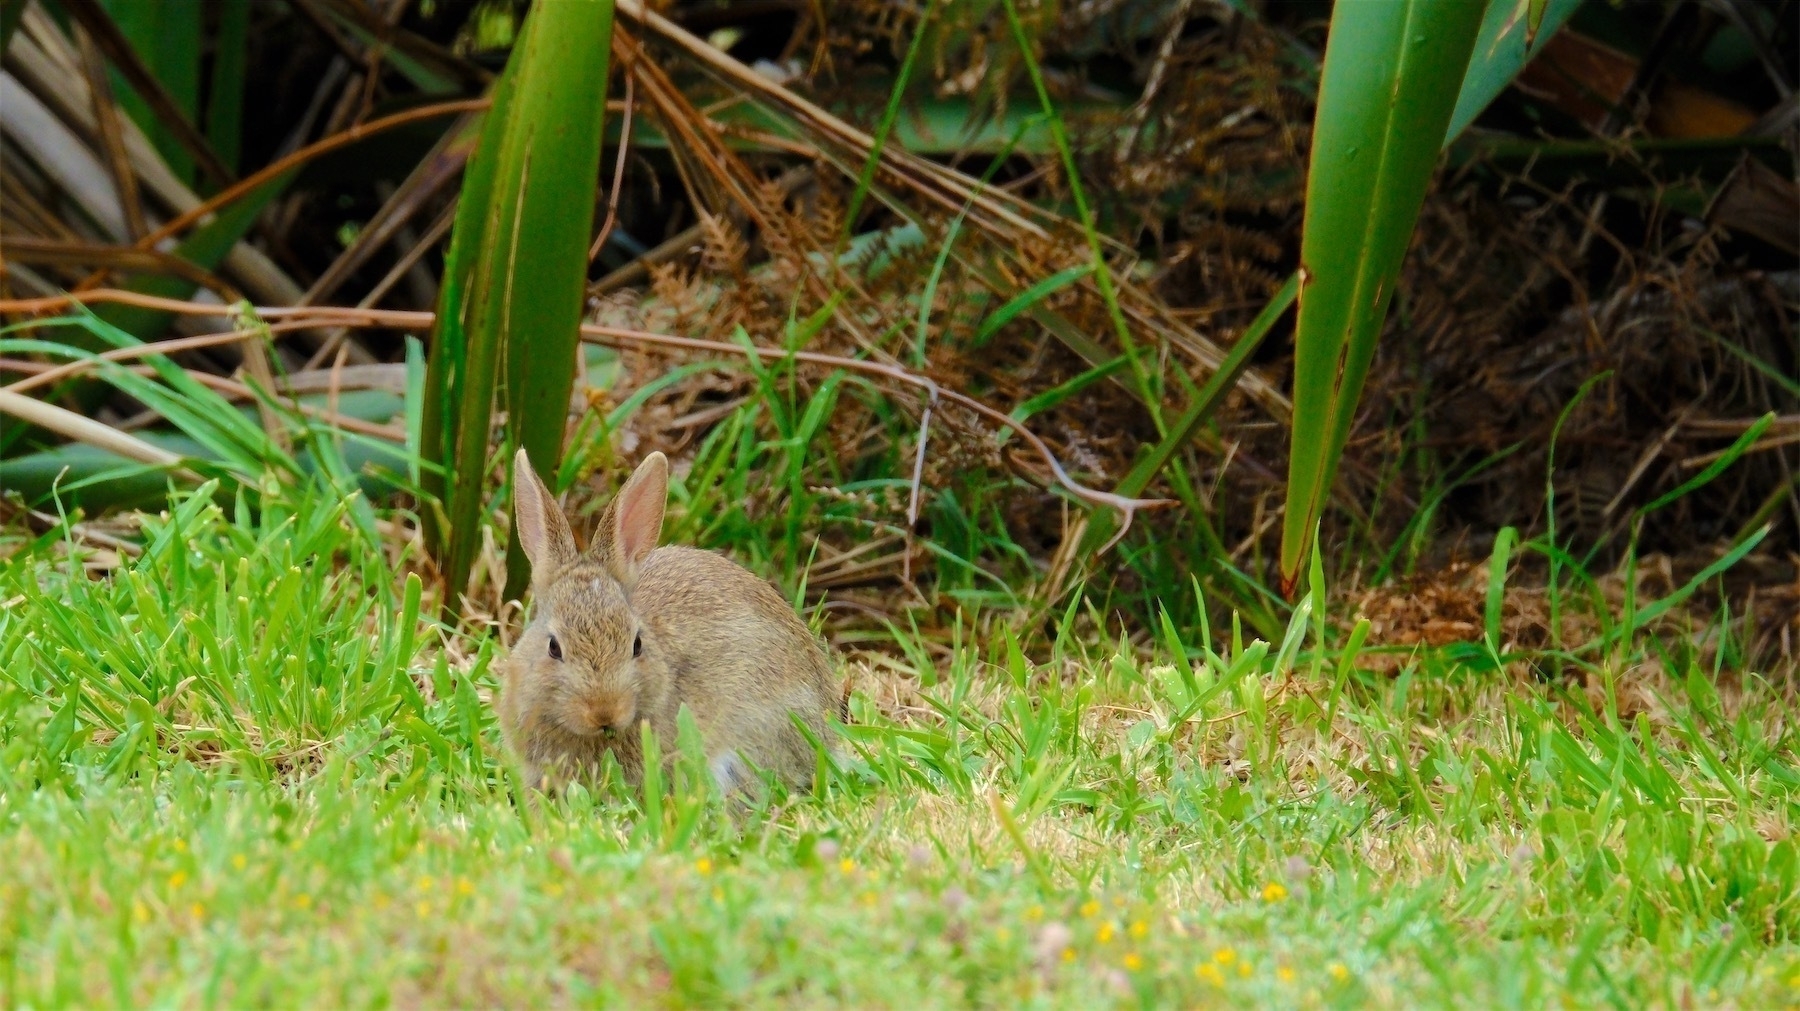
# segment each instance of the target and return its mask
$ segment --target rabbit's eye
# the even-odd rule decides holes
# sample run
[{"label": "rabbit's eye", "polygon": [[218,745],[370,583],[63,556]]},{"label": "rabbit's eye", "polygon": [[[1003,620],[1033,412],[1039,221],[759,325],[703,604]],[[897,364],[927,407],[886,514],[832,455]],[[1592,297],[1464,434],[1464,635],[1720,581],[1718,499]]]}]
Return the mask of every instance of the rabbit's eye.
[{"label": "rabbit's eye", "polygon": [[563,659],[563,654],[562,649],[558,640],[553,634],[549,637],[548,652],[551,659],[559,661]]},{"label": "rabbit's eye", "polygon": [[641,634],[634,635],[633,650],[633,658],[641,656],[642,649]]}]

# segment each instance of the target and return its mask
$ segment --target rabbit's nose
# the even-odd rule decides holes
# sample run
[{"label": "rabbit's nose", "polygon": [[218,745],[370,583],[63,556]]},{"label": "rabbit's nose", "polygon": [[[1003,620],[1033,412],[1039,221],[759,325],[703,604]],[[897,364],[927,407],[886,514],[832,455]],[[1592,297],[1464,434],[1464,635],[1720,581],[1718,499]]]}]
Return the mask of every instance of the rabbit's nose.
[{"label": "rabbit's nose", "polygon": [[582,722],[587,732],[596,734],[608,731],[621,731],[629,728],[634,714],[632,706],[627,702],[604,699],[589,700],[581,709]]}]

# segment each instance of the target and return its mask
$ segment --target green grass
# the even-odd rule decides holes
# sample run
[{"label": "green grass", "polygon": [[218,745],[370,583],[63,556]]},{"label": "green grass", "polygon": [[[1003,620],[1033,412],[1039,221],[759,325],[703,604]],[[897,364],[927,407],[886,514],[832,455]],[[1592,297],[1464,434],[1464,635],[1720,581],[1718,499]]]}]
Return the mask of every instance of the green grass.
[{"label": "green grass", "polygon": [[839,768],[817,795],[770,795],[734,808],[680,769],[672,792],[647,805],[617,789],[528,798],[505,763],[488,706],[492,644],[436,625],[430,605],[331,492],[270,485],[264,495],[185,495],[143,526],[144,554],[97,579],[72,566],[65,532],[0,545],[0,996],[5,1005],[733,1004],[1056,1005],[1790,1005],[1800,1002],[1800,856],[1792,690],[1643,648],[1613,650],[1593,693],[1496,669],[1484,649],[1422,651],[1381,675],[1376,656],[1318,649],[1303,607],[1283,640],[1265,645],[1173,615],[1159,649],[1110,645],[1079,606],[1030,660],[997,613],[937,655],[915,637],[893,643],[893,662],[860,653],[844,665],[857,690]]}]

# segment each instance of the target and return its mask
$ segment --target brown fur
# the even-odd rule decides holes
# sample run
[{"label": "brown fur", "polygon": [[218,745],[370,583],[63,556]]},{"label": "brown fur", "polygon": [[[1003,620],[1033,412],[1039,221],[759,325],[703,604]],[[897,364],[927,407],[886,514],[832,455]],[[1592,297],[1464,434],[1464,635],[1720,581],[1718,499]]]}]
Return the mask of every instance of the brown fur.
[{"label": "brown fur", "polygon": [[[504,736],[533,785],[554,786],[573,778],[591,778],[609,751],[634,785],[643,777],[639,722],[647,721],[667,755],[674,752],[677,713],[684,703],[694,715],[709,766],[727,789],[745,784],[749,762],[802,789],[811,783],[815,754],[788,714],[796,714],[821,741],[831,742],[827,715],[841,706],[822,645],[770,584],[718,554],[685,547],[655,548],[666,494],[666,460],[657,452],[643,462],[605,514],[589,551],[577,552],[567,521],[520,451],[515,460],[515,512],[522,544],[532,563],[533,618],[500,668],[502,687],[495,705]],[[633,635],[642,635],[642,654],[633,658]],[[549,653],[553,634],[563,656],[559,661]]]}]

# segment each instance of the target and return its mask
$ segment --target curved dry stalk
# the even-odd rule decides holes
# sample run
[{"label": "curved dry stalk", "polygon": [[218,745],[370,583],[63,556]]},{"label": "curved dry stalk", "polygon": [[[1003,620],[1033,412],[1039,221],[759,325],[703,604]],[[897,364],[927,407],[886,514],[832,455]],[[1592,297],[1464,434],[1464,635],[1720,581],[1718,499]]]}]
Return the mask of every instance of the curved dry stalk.
[{"label": "curved dry stalk", "polygon": [[395,240],[429,201],[459,177],[476,145],[478,131],[469,128],[469,124],[478,121],[474,116],[466,116],[449,127],[392,192],[386,195],[380,208],[363,224],[355,238],[310,285],[297,304],[317,304],[329,301],[340,287],[365,265],[377,250]]},{"label": "curved dry stalk", "polygon": [[[616,59],[622,54],[623,76],[625,91],[620,136],[611,189],[608,195],[607,215],[589,250],[588,259],[590,265],[595,261],[616,225],[619,196],[628,159],[635,106],[635,75],[632,68],[637,54],[622,46],[620,36],[615,32],[613,41]],[[612,111],[610,102],[607,112]]]},{"label": "curved dry stalk", "polygon": [[[1102,551],[1108,549],[1127,532],[1138,510],[1176,505],[1174,499],[1136,499],[1087,487],[1071,478],[1047,444],[1024,424],[970,396],[944,388],[930,378],[896,365],[813,352],[749,346],[584,323],[580,329],[584,339],[687,349],[735,357],[750,352],[766,360],[792,359],[818,365],[878,376],[925,391],[935,400],[950,400],[1017,434],[1049,467],[1056,483],[1076,499],[1121,513],[1120,529]],[[433,312],[335,307],[257,307],[249,310],[264,318],[285,318],[288,322],[271,325],[271,329],[301,329],[326,325],[380,327],[420,331],[430,329],[436,317]],[[80,302],[119,302],[191,315],[236,317],[243,309],[140,295],[130,292],[106,289],[38,299],[0,300],[0,313],[36,313],[60,311]]]},{"label": "curved dry stalk", "polygon": [[[286,405],[309,417],[345,430],[401,443],[405,441],[405,432],[397,426],[380,424],[343,414],[331,408],[320,408],[305,403],[293,402]],[[232,401],[259,401],[255,390],[250,385],[207,373],[189,370],[188,375]],[[0,358],[0,371],[29,372],[34,377],[50,372],[53,367],[34,362]],[[150,365],[123,366],[134,374],[147,378],[155,378],[158,373]],[[278,384],[277,392],[291,396],[304,391],[295,388],[290,384]],[[0,387],[0,393],[17,394],[13,387]],[[104,426],[123,432],[130,426]],[[342,387],[346,389],[371,388],[365,385]],[[80,364],[91,365],[92,359]],[[367,366],[353,366],[349,368],[367,368]]]},{"label": "curved dry stalk", "polygon": [[[19,393],[65,380],[90,370],[102,361],[117,362],[160,354],[164,355],[239,342],[258,335],[260,330],[246,329],[154,342],[110,350],[90,358],[79,359],[49,368],[25,379],[18,380],[0,388],[15,393]],[[283,330],[301,329],[292,323],[277,324]],[[270,326],[271,332],[278,327]]]},{"label": "curved dry stalk", "polygon": [[422,120],[486,109],[491,102],[487,97],[438,103],[405,111],[345,130],[301,148],[231,185],[147,234],[134,245],[141,249],[153,248],[163,240],[181,232],[218,210],[280,175],[322,155],[391,129]]},{"label": "curved dry stalk", "polygon": [[150,109],[175,140],[203,171],[217,182],[230,184],[236,175],[223,162],[193,120],[183,113],[179,104],[135,50],[132,44],[97,0],[65,0],[62,8],[85,29],[89,38]]},{"label": "curved dry stalk", "polygon": [[[247,307],[189,301],[142,294],[120,289],[93,289],[87,291],[26,299],[0,300],[0,313],[32,315],[65,311],[74,306],[101,303],[118,303],[189,316],[237,318]],[[300,318],[309,326],[329,324],[414,330],[430,329],[436,314],[429,311],[389,310],[361,307],[315,306],[254,306],[247,309],[262,319]]]},{"label": "curved dry stalk", "polygon": [[133,242],[149,231],[133,168],[125,144],[121,123],[122,113],[115,100],[107,73],[104,56],[87,30],[76,27],[75,40],[87,80],[90,104],[101,148],[115,185],[127,231],[125,236]]},{"label": "curved dry stalk", "polygon": [[83,267],[99,264],[101,270],[124,270],[172,276],[217,293],[223,301],[232,302],[243,298],[236,288],[216,274],[174,254],[155,249],[143,249],[128,245],[116,245],[35,237],[27,235],[6,235],[0,242],[0,251],[7,259],[18,263]]},{"label": "curved dry stalk", "polygon": [[150,466],[180,468],[181,457],[72,411],[5,389],[0,389],[0,413],[8,414],[28,423]]}]

